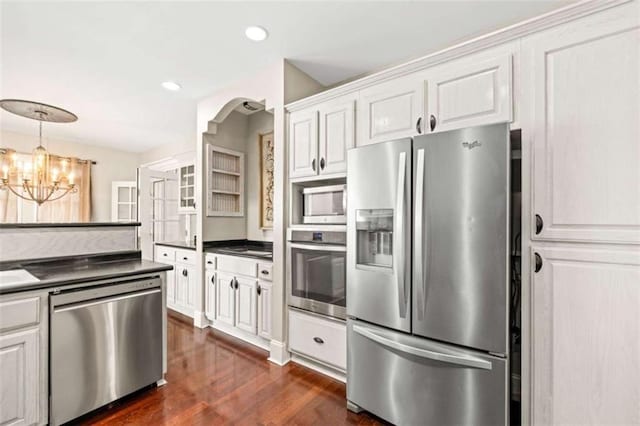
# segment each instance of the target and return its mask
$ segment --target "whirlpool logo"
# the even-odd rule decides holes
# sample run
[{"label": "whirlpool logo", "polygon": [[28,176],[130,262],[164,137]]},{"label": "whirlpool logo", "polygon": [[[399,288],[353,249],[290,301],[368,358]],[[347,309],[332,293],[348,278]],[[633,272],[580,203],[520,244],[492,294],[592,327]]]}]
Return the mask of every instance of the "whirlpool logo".
[{"label": "whirlpool logo", "polygon": [[470,150],[474,148],[478,147],[482,145],[479,141],[476,140],[472,142],[462,142],[462,146],[469,149]]}]

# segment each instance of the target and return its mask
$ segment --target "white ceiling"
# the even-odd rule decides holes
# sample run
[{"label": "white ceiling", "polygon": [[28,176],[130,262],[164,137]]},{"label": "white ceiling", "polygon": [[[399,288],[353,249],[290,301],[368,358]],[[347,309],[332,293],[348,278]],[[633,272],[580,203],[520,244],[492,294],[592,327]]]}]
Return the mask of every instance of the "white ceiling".
[{"label": "white ceiling", "polygon": [[[164,144],[195,140],[195,106],[197,100],[234,81],[244,78],[284,57],[322,83],[328,85],[408,59],[424,55],[456,42],[511,24],[565,5],[567,1],[448,1],[378,2],[360,1],[338,2],[214,2],[158,1],[154,2],[68,1],[5,1],[1,1],[1,76],[0,97],[34,100],[63,107],[77,114],[80,120],[72,124],[51,124],[45,127],[46,136],[64,138],[136,152]],[[4,129],[36,134],[36,122],[1,111],[0,124]],[[245,26],[256,24],[268,29],[270,37],[263,43],[248,41],[244,35]],[[165,80],[175,80],[184,87],[181,92],[168,92],[159,85]]]}]

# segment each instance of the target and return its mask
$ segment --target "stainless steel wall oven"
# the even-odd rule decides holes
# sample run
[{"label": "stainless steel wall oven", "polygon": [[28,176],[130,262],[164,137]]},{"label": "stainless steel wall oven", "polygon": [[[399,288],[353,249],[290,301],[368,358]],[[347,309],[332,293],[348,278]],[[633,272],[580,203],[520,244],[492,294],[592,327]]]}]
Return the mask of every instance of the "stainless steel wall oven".
[{"label": "stainless steel wall oven", "polygon": [[287,248],[287,272],[288,304],[291,306],[343,319],[346,319],[346,233],[333,231],[323,232],[296,230],[289,230]]}]

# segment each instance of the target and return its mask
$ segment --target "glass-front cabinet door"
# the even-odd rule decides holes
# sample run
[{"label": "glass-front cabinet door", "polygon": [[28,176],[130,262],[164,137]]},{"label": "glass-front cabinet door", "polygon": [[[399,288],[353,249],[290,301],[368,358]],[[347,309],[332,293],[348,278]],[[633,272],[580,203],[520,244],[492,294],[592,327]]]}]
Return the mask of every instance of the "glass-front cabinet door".
[{"label": "glass-front cabinet door", "polygon": [[179,168],[179,212],[191,212],[195,211],[195,166],[192,164],[184,166]]}]

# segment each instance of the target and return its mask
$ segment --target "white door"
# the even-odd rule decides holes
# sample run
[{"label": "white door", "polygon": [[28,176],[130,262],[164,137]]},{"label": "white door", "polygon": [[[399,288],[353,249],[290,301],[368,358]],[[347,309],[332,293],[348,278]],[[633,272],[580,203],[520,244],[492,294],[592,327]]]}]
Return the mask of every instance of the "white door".
[{"label": "white door", "polygon": [[112,194],[111,201],[112,207],[111,220],[117,222],[133,222],[137,221],[137,181],[112,181]]},{"label": "white door", "polygon": [[533,246],[532,266],[536,264],[535,254],[540,255],[541,269],[536,273],[532,271],[531,295],[532,353],[532,424],[548,425],[555,424],[597,425],[602,424],[640,424],[640,252],[636,249],[578,248],[557,246],[552,248]]},{"label": "white door", "polygon": [[446,64],[429,71],[427,79],[428,83],[428,107],[429,115],[425,117],[425,124],[426,132],[436,132],[502,122],[510,122],[512,118],[512,55],[504,55],[495,58],[477,62],[472,65]]},{"label": "white door", "polygon": [[140,167],[138,171],[138,186],[139,190],[138,209],[138,220],[142,223],[139,228],[140,248],[144,259],[153,260],[154,242],[175,240],[178,235],[179,219],[177,215],[177,174],[173,172],[164,172],[152,170],[147,167]]},{"label": "white door", "polygon": [[31,329],[0,335],[0,425],[30,425],[39,423],[40,408],[39,404],[40,380],[44,380],[40,375],[39,342],[39,329]]},{"label": "white door", "polygon": [[358,125],[357,142],[358,146],[401,138],[414,136],[424,132],[424,119],[426,83],[422,74],[418,73],[392,80],[360,91],[358,105]]},{"label": "white door", "polygon": [[242,278],[236,278],[237,285],[236,294],[236,327],[247,332],[255,334],[257,333],[257,281],[252,279]]},{"label": "white door", "polygon": [[235,280],[233,275],[218,272],[216,275],[216,317],[217,321],[231,325],[235,325],[235,311],[236,307],[235,302],[235,287],[234,289]]},{"label": "white door", "polygon": [[630,10],[619,8],[609,11],[606,19],[599,14],[589,18],[592,22],[580,22],[532,36],[523,43],[523,59],[522,64],[525,112],[523,116],[531,130],[533,202],[532,239],[599,242],[640,243],[640,48],[640,30],[638,26],[638,4],[629,4]]},{"label": "white door", "polygon": [[215,320],[215,309],[216,287],[216,275],[215,271],[210,269],[205,269],[205,316],[210,320]]},{"label": "white door", "polygon": [[355,100],[352,98],[348,100],[341,99],[319,106],[319,174],[347,173],[347,149],[354,147],[355,135],[354,123],[355,107]]},{"label": "white door", "polygon": [[289,117],[289,145],[290,167],[290,178],[296,177],[313,176],[318,173],[319,167],[317,158],[318,150],[318,113],[315,109],[311,111],[300,111],[291,113]]},{"label": "white door", "polygon": [[272,283],[263,281],[259,281],[258,284],[258,335],[269,340],[271,338],[272,322],[271,323]]}]

